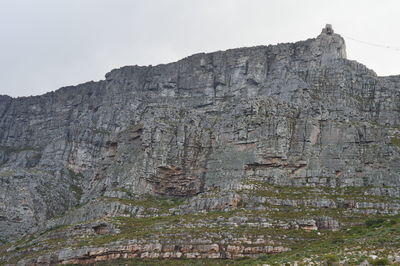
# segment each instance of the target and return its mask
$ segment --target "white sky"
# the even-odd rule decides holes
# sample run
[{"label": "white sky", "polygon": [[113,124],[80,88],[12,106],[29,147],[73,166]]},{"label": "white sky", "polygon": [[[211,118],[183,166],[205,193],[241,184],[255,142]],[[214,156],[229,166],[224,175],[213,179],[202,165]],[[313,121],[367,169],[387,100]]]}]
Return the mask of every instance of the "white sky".
[{"label": "white sky", "polygon": [[[326,23],[332,24],[335,32],[364,41],[391,46],[400,47],[400,0],[394,0],[212,0],[0,0],[0,93],[15,96],[37,95],[66,86],[104,78],[104,74],[112,69],[126,65],[153,65],[175,61],[195,53],[229,49],[238,47],[299,41],[317,36]],[[380,48],[346,40],[348,58],[356,60],[375,70],[380,75],[391,75],[400,74],[400,50]]]}]

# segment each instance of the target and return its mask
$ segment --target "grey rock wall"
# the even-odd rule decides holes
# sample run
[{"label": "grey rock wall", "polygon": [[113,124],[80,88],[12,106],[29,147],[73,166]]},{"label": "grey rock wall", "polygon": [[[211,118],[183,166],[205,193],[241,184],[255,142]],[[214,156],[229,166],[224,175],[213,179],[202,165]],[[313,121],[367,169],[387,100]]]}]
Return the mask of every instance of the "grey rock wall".
[{"label": "grey rock wall", "polygon": [[[192,55],[177,62],[158,66],[127,66],[107,72],[105,80],[67,87],[40,96],[15,98],[0,95],[0,240],[4,242],[46,227],[49,219],[62,215],[76,206],[88,203],[119,188],[135,195],[150,194],[188,198],[189,207],[191,197],[211,190],[230,191],[240,189],[242,179],[251,178],[281,186],[372,187],[371,193],[399,192],[400,183],[400,76],[380,77],[360,63],[347,59],[343,37],[325,29],[317,38],[299,42],[237,49]],[[104,205],[97,213],[111,214],[115,206]],[[76,222],[87,219],[81,214],[64,220]]]}]

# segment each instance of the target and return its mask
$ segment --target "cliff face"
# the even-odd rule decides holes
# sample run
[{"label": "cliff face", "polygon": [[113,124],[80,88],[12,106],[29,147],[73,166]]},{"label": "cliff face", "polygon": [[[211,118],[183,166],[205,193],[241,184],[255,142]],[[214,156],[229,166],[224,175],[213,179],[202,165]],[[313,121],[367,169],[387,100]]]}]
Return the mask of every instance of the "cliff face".
[{"label": "cliff face", "polygon": [[[197,54],[170,64],[144,67],[126,66],[108,73],[105,80],[68,87],[41,96],[20,98],[0,97],[0,240],[4,242],[57,226],[91,221],[105,217],[127,215],[134,217],[143,214],[149,209],[138,204],[128,204],[123,200],[140,201],[151,195],[163,198],[174,197],[182,200],[182,204],[170,208],[168,212],[177,214],[241,208],[256,209],[266,202],[276,206],[313,206],[317,208],[338,208],[344,204],[354,213],[379,214],[395,214],[399,212],[400,180],[400,76],[380,77],[359,63],[346,59],[345,44],[341,36],[325,30],[316,38],[300,42],[229,50],[206,54]],[[391,200],[378,202],[358,201],[355,195],[350,203],[343,200],[330,200],[327,204],[326,197],[316,197],[310,202],[299,201],[281,202],[279,198],[244,192],[258,188],[261,183],[266,186],[291,189],[318,188],[331,189],[332,193],[345,188],[359,189],[362,195],[371,195]]]}]

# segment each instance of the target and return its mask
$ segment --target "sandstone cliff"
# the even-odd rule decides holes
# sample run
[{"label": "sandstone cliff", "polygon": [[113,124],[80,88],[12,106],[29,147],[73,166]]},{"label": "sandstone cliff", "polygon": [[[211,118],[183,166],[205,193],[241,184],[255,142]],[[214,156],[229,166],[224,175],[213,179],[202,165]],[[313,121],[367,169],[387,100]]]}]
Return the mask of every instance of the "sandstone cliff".
[{"label": "sandstone cliff", "polygon": [[[221,211],[225,213],[241,210],[249,212],[250,217],[242,214],[215,220],[216,226],[252,223],[256,226],[270,230],[301,228],[309,229],[337,229],[352,222],[340,218],[368,215],[399,214],[400,207],[400,76],[380,77],[360,63],[346,59],[345,40],[339,35],[325,29],[318,37],[299,42],[237,49],[192,55],[177,62],[158,66],[127,66],[107,72],[105,80],[67,87],[40,96],[15,98],[0,95],[0,239],[4,244],[25,235],[34,236],[55,228],[68,227],[61,238],[83,234],[81,229],[71,230],[71,225],[81,224],[89,235],[103,232],[93,222],[115,217],[150,219],[154,217],[185,217],[201,212]],[[155,240],[155,232],[150,242],[138,236],[121,238],[128,242],[113,245],[115,257],[102,255],[105,260],[127,254],[160,254],[153,256],[232,257],[241,255],[283,252],[291,249],[285,242],[255,237],[248,242],[256,247],[247,251],[241,247],[244,241],[231,236],[203,236],[185,240],[184,236],[175,236],[179,245],[192,245],[186,252],[174,247],[170,250]],[[83,257],[93,262],[97,255],[111,250],[89,242],[96,249],[64,253],[53,253],[42,258],[45,262],[77,262]],[[105,220],[104,232],[113,236],[124,230]],[[290,213],[298,213],[301,208],[316,211],[323,209],[328,213],[301,213],[291,220]],[[1,252],[5,261],[23,255],[10,250]],[[221,243],[219,238],[233,241]],[[192,221],[194,228],[202,227]]]}]

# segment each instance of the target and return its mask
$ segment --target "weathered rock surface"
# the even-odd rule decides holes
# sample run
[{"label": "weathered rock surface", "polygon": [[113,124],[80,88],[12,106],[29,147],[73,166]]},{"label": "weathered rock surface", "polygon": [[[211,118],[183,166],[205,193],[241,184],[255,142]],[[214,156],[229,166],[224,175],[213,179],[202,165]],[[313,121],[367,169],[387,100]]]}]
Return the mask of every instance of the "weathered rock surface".
[{"label": "weathered rock surface", "polygon": [[40,258],[21,261],[21,264],[29,265],[44,264],[86,264],[113,259],[122,258],[161,258],[165,259],[178,258],[186,258],[190,259],[195,258],[222,258],[226,259],[257,255],[261,253],[270,254],[285,252],[290,249],[280,246],[272,246],[268,245],[255,247],[239,245],[226,245],[222,246],[215,244],[202,243],[201,239],[192,241],[192,244],[156,243],[142,243],[135,241],[130,241],[127,243],[111,243],[110,247],[92,248],[86,248],[74,250],[72,249],[65,249],[55,253],[39,257]]},{"label": "weathered rock surface", "polygon": [[[380,77],[362,64],[346,59],[344,39],[327,27],[317,38],[298,42],[197,54],[169,64],[154,66],[126,66],[108,73],[105,80],[68,87],[40,96],[15,98],[0,95],[0,241],[5,242],[54,227],[115,216],[146,217],[152,215],[149,206],[127,204],[123,200],[138,201],[144,194],[185,198],[184,204],[169,208],[169,213],[184,214],[215,210],[224,211],[240,208],[261,211],[281,206],[323,209],[347,209],[349,213],[398,214],[400,209],[400,76]],[[322,188],[313,198],[288,197],[283,198],[259,187],[258,182],[267,185],[292,188]],[[319,216],[311,220],[294,222],[287,227],[337,229],[340,225],[336,219]],[[118,251],[97,250],[101,256],[126,256]],[[185,256],[183,251],[175,250],[153,256]],[[323,188],[335,191],[336,199],[323,192]],[[355,188],[359,193],[355,196],[353,189],[338,193],[338,189]],[[83,257],[91,262],[98,257],[89,255]],[[246,193],[259,188],[263,193]],[[245,252],[240,248],[231,248],[233,252]],[[217,249],[212,256],[222,257]],[[72,255],[65,261],[75,261]]]}]

